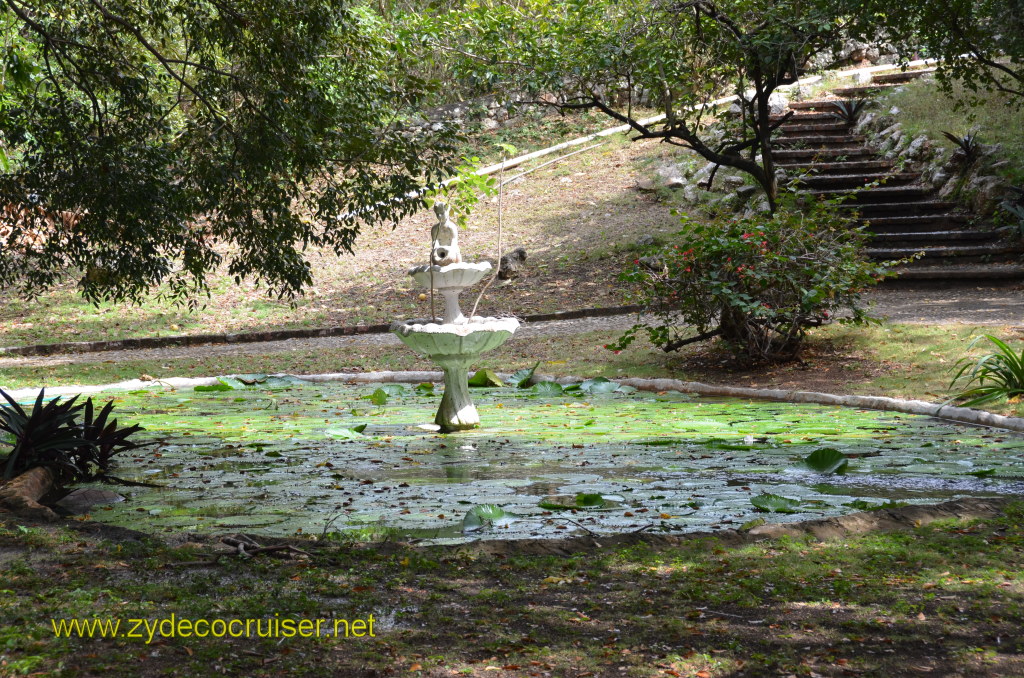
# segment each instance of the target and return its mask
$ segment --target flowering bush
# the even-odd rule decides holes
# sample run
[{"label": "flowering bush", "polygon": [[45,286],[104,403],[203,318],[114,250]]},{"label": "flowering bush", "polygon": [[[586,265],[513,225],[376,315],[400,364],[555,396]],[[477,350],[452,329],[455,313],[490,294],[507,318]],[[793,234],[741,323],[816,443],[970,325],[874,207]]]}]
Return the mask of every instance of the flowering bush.
[{"label": "flowering bush", "polygon": [[860,292],[887,276],[896,262],[875,263],[866,261],[860,253],[866,234],[830,201],[817,201],[800,209],[791,199],[773,214],[698,222],[682,216],[684,227],[675,241],[639,259],[621,278],[637,285],[639,301],[645,308],[642,320],[607,348],[618,351],[629,345],[641,331],[645,331],[654,345],[671,352],[689,344],[719,336],[736,355],[779,362],[797,358],[807,329],[834,321],[861,323],[872,320],[860,305]]}]

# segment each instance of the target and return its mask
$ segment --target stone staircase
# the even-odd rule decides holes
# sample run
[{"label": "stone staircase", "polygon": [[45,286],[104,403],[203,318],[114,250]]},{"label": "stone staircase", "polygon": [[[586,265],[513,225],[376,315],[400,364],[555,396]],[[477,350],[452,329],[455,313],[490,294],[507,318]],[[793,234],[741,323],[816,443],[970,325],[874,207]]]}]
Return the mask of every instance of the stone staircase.
[{"label": "stone staircase", "polygon": [[1024,266],[1021,262],[1024,245],[987,225],[978,223],[956,203],[939,199],[934,188],[922,182],[920,173],[902,170],[867,146],[865,136],[853,134],[851,125],[836,116],[841,102],[864,98],[930,73],[931,69],[874,76],[869,83],[832,90],[835,97],[790,103],[793,115],[781,125],[773,141],[776,166],[792,175],[802,175],[800,182],[805,195],[826,198],[849,196],[845,204],[856,210],[871,235],[867,255],[877,259],[901,259],[923,251],[925,256],[903,267],[896,281],[913,284],[954,284],[1010,282],[1024,280]]}]

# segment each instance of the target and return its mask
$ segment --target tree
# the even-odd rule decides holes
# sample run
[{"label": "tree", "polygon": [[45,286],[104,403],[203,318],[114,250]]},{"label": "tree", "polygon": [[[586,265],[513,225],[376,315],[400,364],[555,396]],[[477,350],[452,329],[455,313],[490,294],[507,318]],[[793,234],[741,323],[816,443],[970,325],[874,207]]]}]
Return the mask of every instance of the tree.
[{"label": "tree", "polygon": [[849,9],[851,16],[860,17],[857,26],[851,28],[869,39],[877,37],[880,25],[901,48],[901,52],[908,57],[919,53],[942,60],[938,63],[938,76],[945,86],[959,80],[971,91],[994,90],[1014,95],[1018,105],[1024,105],[1024,0],[929,0],[901,5],[895,12],[892,4],[875,0],[852,0]]},{"label": "tree", "polygon": [[88,300],[137,299],[161,283],[167,294],[186,299],[205,289],[205,276],[222,264],[238,280],[251,275],[280,295],[296,295],[312,278],[301,250],[312,245],[349,253],[361,223],[396,219],[417,209],[422,201],[395,199],[449,174],[453,165],[453,129],[413,128],[406,121],[430,87],[397,66],[405,56],[404,46],[369,14],[342,0],[42,0],[0,0],[4,52],[0,99],[0,143],[5,161],[0,178],[0,286],[32,296],[74,272]]},{"label": "tree", "polygon": [[[711,0],[525,0],[514,3],[480,3],[415,23],[416,29],[434,37],[429,43],[455,55],[457,74],[490,81],[494,87],[536,95],[555,93],[558,99],[545,102],[563,109],[597,109],[634,130],[636,139],[657,139],[694,150],[710,162],[735,168],[750,175],[764,190],[774,210],[778,191],[770,139],[782,120],[771,118],[771,98],[780,85],[793,82],[810,57],[837,44],[844,20],[828,0],[742,0],[728,3]],[[711,130],[710,125],[720,113],[711,102],[730,93],[740,96],[739,119]],[[664,119],[656,123],[641,122],[635,111],[641,101],[648,101],[664,112]]]}]

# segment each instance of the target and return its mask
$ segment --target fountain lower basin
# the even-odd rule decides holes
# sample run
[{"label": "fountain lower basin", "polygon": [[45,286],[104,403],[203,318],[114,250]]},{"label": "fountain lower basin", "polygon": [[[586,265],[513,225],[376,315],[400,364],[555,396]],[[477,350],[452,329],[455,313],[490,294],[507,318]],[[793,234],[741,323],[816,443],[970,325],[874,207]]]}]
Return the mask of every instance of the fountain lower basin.
[{"label": "fountain lower basin", "polygon": [[443,397],[434,421],[444,433],[471,429],[479,426],[480,420],[477,410],[471,399],[468,386],[468,369],[481,354],[505,343],[519,327],[519,321],[513,318],[484,318],[477,316],[462,323],[437,323],[420,319],[393,323],[391,329],[406,345],[442,366],[445,378],[445,388]]}]

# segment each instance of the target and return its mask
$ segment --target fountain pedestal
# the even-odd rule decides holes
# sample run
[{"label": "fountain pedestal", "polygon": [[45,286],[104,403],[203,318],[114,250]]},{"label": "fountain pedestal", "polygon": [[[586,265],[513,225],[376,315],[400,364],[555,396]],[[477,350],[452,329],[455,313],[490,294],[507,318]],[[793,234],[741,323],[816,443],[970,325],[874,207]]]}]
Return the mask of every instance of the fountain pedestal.
[{"label": "fountain pedestal", "polygon": [[480,422],[477,410],[471,399],[468,384],[468,370],[480,355],[501,345],[510,338],[519,327],[518,319],[510,318],[465,317],[459,307],[459,295],[464,289],[481,281],[491,271],[491,264],[484,262],[474,264],[462,262],[457,240],[457,231],[449,219],[446,206],[434,207],[440,222],[432,231],[434,238],[431,259],[435,263],[410,269],[409,273],[421,286],[440,292],[445,304],[444,318],[440,321],[417,320],[392,322],[391,330],[408,346],[439,364],[444,372],[444,393],[434,421],[443,433],[477,428]]}]

